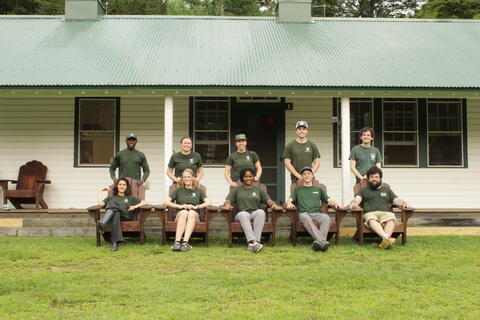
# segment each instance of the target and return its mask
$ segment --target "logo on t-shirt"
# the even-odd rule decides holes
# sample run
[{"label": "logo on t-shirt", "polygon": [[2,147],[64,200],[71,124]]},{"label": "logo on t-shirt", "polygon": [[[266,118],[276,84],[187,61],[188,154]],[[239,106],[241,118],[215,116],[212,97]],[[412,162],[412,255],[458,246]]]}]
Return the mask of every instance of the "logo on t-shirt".
[{"label": "logo on t-shirt", "polygon": [[247,160],[250,160],[250,156],[248,154],[246,157]]},{"label": "logo on t-shirt", "polygon": [[386,197],[387,196],[386,192],[382,192],[379,194],[383,197]]},{"label": "logo on t-shirt", "polygon": [[126,197],[124,200],[125,203],[128,203],[128,199]]},{"label": "logo on t-shirt", "polygon": [[314,191],[311,193],[315,194],[319,194],[319,192],[318,191]]},{"label": "logo on t-shirt", "polygon": [[256,192],[252,192],[252,197],[256,197],[257,196]]},{"label": "logo on t-shirt", "polygon": [[306,147],[305,150],[305,152],[311,152],[310,147]]},{"label": "logo on t-shirt", "polygon": [[196,195],[196,193],[194,191],[192,194],[192,197],[195,197]]},{"label": "logo on t-shirt", "polygon": [[190,158],[190,163],[193,163],[194,161],[194,159],[192,158]]},{"label": "logo on t-shirt", "polygon": [[371,156],[371,160],[375,160],[375,153],[371,153],[370,156]]}]

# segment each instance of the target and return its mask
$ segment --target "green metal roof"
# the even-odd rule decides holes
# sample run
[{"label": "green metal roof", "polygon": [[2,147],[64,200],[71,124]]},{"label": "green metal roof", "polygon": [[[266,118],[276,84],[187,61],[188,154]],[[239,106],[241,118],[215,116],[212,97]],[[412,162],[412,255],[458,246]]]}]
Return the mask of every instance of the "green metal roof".
[{"label": "green metal roof", "polygon": [[109,16],[96,21],[67,21],[57,16],[1,16],[0,21],[0,87],[33,86],[176,86],[203,87],[208,86],[227,87],[234,86],[303,87],[480,88],[480,21],[464,20],[363,19],[317,18],[311,23],[279,23],[273,18],[186,17],[172,16]]}]

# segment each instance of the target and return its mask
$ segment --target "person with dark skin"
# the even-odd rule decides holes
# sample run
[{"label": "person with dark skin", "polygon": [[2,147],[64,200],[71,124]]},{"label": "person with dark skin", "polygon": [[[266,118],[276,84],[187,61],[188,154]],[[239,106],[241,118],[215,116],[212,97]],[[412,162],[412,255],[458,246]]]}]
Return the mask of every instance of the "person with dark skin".
[{"label": "person with dark skin", "polygon": [[[266,215],[264,210],[260,208],[260,204],[265,203],[274,210],[282,210],[282,208],[272,201],[265,191],[254,185],[255,170],[247,168],[240,171],[240,180],[243,184],[231,190],[227,197],[223,206],[222,209],[227,210],[232,210],[234,203],[239,210],[235,217],[235,221],[240,221],[248,243],[248,251],[257,253],[264,247],[260,242],[261,235],[266,218]],[[253,229],[252,226],[252,220],[253,222]]]},{"label": "person with dark skin", "polygon": [[[127,148],[117,153],[112,162],[109,169],[111,179],[115,182],[116,180],[116,173],[117,167],[119,170],[118,177],[127,177],[145,182],[150,174],[150,171],[147,160],[144,154],[136,149],[137,140],[137,136],[133,133],[127,134],[126,140]],[[142,175],[142,169],[143,171],[143,178]]]},{"label": "person with dark skin", "polygon": [[97,222],[97,224],[102,233],[106,225],[111,224],[112,234],[111,240],[113,245],[111,250],[116,252],[119,248],[121,242],[123,242],[123,237],[121,229],[121,221],[131,221],[133,217],[133,211],[146,203],[144,201],[130,195],[129,184],[127,180],[122,177],[115,182],[113,189],[113,195],[101,200],[101,192],[110,190],[108,187],[100,189],[98,204],[101,208],[106,207],[105,215],[102,220]]},{"label": "person with dark skin", "polygon": [[412,208],[408,203],[398,197],[390,188],[386,188],[382,186],[382,170],[375,166],[369,169],[366,174],[368,183],[368,187],[363,187],[350,203],[350,209],[358,209],[362,203],[364,211],[363,219],[365,226],[369,228],[382,238],[382,240],[379,245],[379,249],[388,249],[394,246],[396,239],[391,237],[395,226],[395,215],[389,210],[391,205],[393,204],[399,207],[408,208]]}]

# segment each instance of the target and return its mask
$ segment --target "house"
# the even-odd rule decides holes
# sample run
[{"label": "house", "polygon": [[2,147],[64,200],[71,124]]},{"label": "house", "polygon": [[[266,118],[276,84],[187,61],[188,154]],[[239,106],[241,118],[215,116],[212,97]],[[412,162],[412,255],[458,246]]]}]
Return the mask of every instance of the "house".
[{"label": "house", "polygon": [[233,136],[240,132],[247,133],[249,148],[259,153],[264,167],[263,182],[268,185],[270,195],[281,202],[288,194],[290,179],[284,168],[282,158],[285,144],[295,137],[295,121],[306,120],[309,124],[309,138],[318,145],[322,157],[317,179],[328,185],[330,196],[348,203],[351,198],[354,181],[348,166],[342,169],[341,163],[347,161],[350,147],[358,143],[358,130],[364,126],[373,126],[376,132],[375,143],[384,156],[385,177],[397,194],[419,208],[476,208],[479,194],[477,187],[480,175],[480,21],[464,20],[369,19],[359,18],[312,18],[310,1],[280,0],[278,17],[106,16],[97,0],[66,0],[66,16],[0,16],[0,178],[16,178],[20,164],[36,159],[49,166],[48,178],[52,180],[44,195],[51,208],[84,208],[96,202],[98,189],[110,183],[108,165],[115,152],[124,148],[124,137],[132,131],[139,136],[137,148],[146,154],[151,170],[147,202],[162,203],[170,181],[166,177],[166,163],[174,150],[179,151],[180,137],[193,136],[195,150],[202,154],[205,164],[204,181],[210,199],[217,204],[222,203],[228,190],[223,174],[225,158],[234,149]]}]

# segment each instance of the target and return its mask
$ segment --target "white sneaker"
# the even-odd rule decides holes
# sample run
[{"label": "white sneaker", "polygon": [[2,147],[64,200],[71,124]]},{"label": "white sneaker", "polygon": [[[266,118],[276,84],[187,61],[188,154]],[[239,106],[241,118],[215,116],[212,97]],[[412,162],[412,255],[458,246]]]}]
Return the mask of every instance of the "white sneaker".
[{"label": "white sneaker", "polygon": [[247,249],[248,252],[254,252],[254,245],[253,243],[249,243]]},{"label": "white sneaker", "polygon": [[261,243],[257,242],[254,244],[253,245],[253,251],[254,253],[258,253],[263,247],[263,245]]}]

